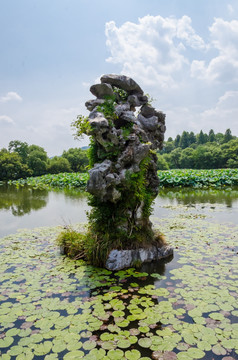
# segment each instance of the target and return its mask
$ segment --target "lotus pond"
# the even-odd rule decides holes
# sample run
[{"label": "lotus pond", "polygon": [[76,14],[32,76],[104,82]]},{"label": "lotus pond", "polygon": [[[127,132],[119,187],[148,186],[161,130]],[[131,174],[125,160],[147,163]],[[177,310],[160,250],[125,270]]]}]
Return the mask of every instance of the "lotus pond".
[{"label": "lotus pond", "polygon": [[[60,254],[54,240],[66,222],[86,221],[84,213],[87,207],[85,198],[77,193],[47,192],[38,190],[5,188],[0,191],[0,217],[1,225],[4,229],[0,243],[0,282],[1,286],[0,299],[0,359],[6,360],[55,359],[138,359],[187,360],[196,359],[233,360],[238,358],[238,189],[210,190],[164,190],[156,200],[153,224],[165,234],[168,242],[175,247],[174,257],[161,262],[148,264],[138,269],[128,269],[112,273],[104,269],[92,267],[81,261],[70,260]],[[16,232],[14,228],[22,226],[34,229],[23,229]],[[10,224],[15,218],[19,221],[11,228]],[[73,224],[78,228],[83,228],[83,224]],[[3,225],[8,223],[10,231]],[[61,226],[55,226],[56,220]]]}]

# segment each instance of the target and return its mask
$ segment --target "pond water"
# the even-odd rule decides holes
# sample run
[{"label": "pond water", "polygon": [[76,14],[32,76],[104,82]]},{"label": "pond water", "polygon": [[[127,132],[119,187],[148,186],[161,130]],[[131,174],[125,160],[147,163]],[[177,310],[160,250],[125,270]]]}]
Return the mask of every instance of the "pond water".
[{"label": "pond water", "polygon": [[[0,188],[0,237],[13,233],[22,228],[33,228],[41,226],[53,226],[87,222],[86,212],[90,210],[87,204],[87,195],[76,190],[60,191],[37,190],[27,187],[17,188],[13,186],[2,185]],[[175,206],[181,204],[189,206],[196,206],[204,209],[205,212],[218,206],[225,210],[216,214],[216,218],[219,222],[220,218],[230,220],[237,221],[238,197],[238,188],[227,188],[222,190],[210,189],[197,189],[183,188],[181,189],[166,189],[160,190],[159,196],[155,200],[154,212],[153,216],[158,217],[166,217],[170,212],[170,206]]]},{"label": "pond water", "polygon": [[[218,360],[238,360],[238,189],[209,190],[173,189],[161,191],[155,202],[153,221],[154,227],[160,229],[174,248],[174,257],[155,263],[147,264],[139,269],[126,269],[115,273],[90,266],[82,261],[71,260],[61,256],[55,242],[57,235],[65,224],[86,223],[87,198],[76,192],[50,192],[24,188],[0,187],[0,298],[0,360],[10,360],[99,359],[134,359],[189,360],[193,359]],[[81,230],[83,224],[73,225]]]}]

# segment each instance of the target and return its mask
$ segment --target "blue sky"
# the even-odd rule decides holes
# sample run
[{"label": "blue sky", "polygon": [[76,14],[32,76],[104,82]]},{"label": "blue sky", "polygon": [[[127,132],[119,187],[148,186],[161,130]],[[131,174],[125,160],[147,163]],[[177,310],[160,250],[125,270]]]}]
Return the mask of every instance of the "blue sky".
[{"label": "blue sky", "polygon": [[229,127],[233,134],[238,135],[238,0],[169,0],[99,0],[0,0],[0,148],[8,146],[9,141],[17,139],[28,143],[43,146],[50,156],[59,155],[67,148],[87,145],[88,138],[79,141],[73,140],[73,132],[70,125],[78,114],[88,115],[84,102],[94,97],[89,91],[90,85],[97,82],[101,75],[111,73],[124,74],[133,78],[148,93],[155,99],[153,105],[166,113],[167,135],[174,137],[184,130],[198,132],[202,129],[207,132],[212,128],[217,132],[224,132]]}]

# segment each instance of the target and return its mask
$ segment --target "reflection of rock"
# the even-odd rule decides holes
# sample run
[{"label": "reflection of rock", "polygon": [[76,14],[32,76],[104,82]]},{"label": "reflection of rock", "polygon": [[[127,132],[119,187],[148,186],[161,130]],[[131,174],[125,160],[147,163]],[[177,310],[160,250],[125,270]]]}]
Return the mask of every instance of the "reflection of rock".
[{"label": "reflection of rock", "polygon": [[134,266],[136,264],[149,262],[169,257],[169,256],[173,255],[173,247],[165,245],[161,247],[152,246],[148,248],[144,248],[133,250],[112,250],[109,254],[108,258],[106,262],[106,268],[110,270],[115,271]]}]

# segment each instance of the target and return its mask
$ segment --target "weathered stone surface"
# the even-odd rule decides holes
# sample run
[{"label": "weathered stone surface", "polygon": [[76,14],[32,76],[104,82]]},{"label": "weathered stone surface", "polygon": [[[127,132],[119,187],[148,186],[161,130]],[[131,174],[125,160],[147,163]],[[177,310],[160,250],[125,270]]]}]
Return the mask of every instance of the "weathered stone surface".
[{"label": "weathered stone surface", "polygon": [[149,118],[144,117],[141,113],[138,116],[138,120],[139,120],[142,126],[145,131],[155,131],[157,129],[158,125],[158,118],[155,116],[153,116]]},{"label": "weathered stone surface", "polygon": [[115,271],[134,266],[134,264],[140,262],[142,263],[154,261],[173,255],[173,248],[169,246],[163,245],[165,246],[161,247],[152,246],[149,248],[142,248],[135,250],[113,250],[110,252],[106,262],[106,267],[108,270]]},{"label": "weathered stone surface", "polygon": [[111,85],[121,88],[129,93],[134,93],[143,94],[143,90],[140,87],[133,79],[128,77],[124,75],[121,75],[109,74],[107,75],[103,75],[100,80],[101,80],[102,83],[112,84]]},{"label": "weathered stone surface", "polygon": [[155,114],[155,109],[150,105],[143,105],[141,108],[141,113],[145,118],[149,118],[154,116]]},{"label": "weathered stone surface", "polygon": [[90,89],[91,93],[96,96],[96,97],[100,99],[104,99],[105,96],[113,96],[113,90],[110,84],[103,83],[101,84],[96,84],[91,86]]},{"label": "weathered stone surface", "polygon": [[[94,196],[103,208],[114,212],[107,220],[107,224],[113,225],[110,230],[116,234],[124,234],[124,242],[129,241],[133,230],[136,238],[142,229],[145,236],[145,242],[153,237],[152,225],[145,210],[145,202],[152,201],[157,196],[159,182],[157,174],[157,158],[153,151],[158,148],[162,149],[165,129],[165,114],[148,104],[148,98],[138,84],[132,79],[126,76],[109,74],[101,76],[101,84],[94,85],[89,89],[98,98],[86,102],[87,108],[91,111],[88,118],[94,143],[96,162],[89,172],[90,177],[87,186],[87,191]],[[127,267],[133,266],[133,263],[139,261],[144,262],[153,261],[172,254],[172,248],[165,246],[160,247],[149,245],[144,248],[136,248],[140,245],[131,246],[132,250],[112,250],[106,262],[106,267],[111,270],[117,270]],[[113,93],[114,86],[128,93],[118,97],[119,92]],[[109,113],[97,106],[104,102],[108,107]],[[106,95],[113,96],[110,102],[106,103],[107,99]],[[141,107],[139,115],[135,113],[136,107]],[[128,202],[128,193],[135,197]],[[101,223],[97,228],[104,227],[105,223]],[[118,217],[119,221],[115,221],[114,216]],[[143,195],[139,188],[144,189]],[[118,215],[118,207],[121,215]]]},{"label": "weathered stone surface", "polygon": [[102,104],[104,103],[104,99],[93,99],[95,100],[90,100],[85,103],[86,108],[90,111],[91,111],[97,107],[97,106]]}]

